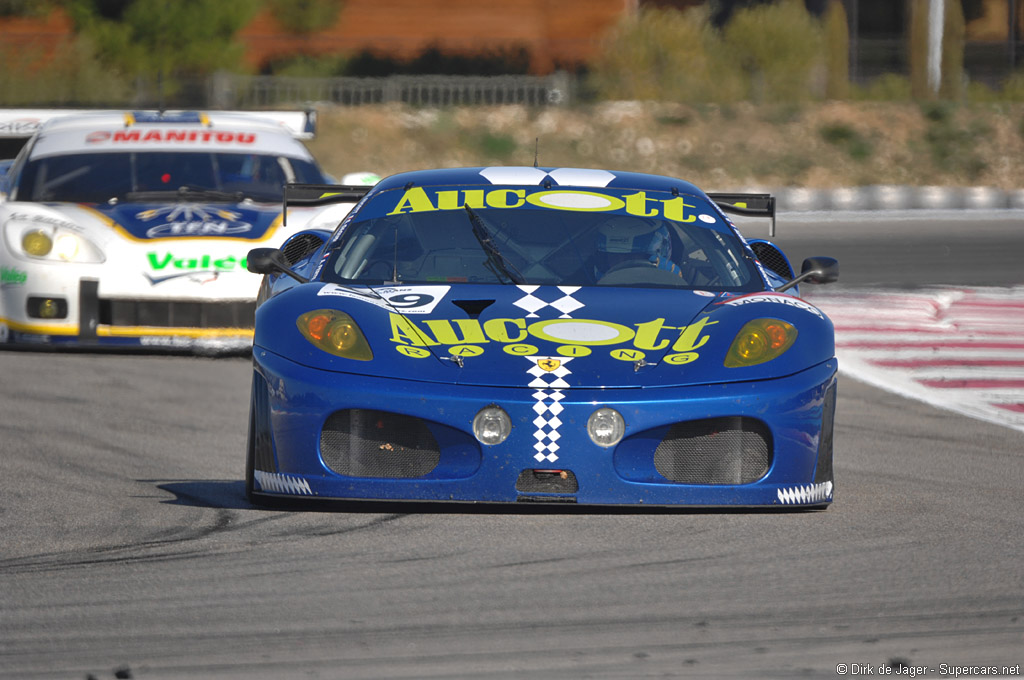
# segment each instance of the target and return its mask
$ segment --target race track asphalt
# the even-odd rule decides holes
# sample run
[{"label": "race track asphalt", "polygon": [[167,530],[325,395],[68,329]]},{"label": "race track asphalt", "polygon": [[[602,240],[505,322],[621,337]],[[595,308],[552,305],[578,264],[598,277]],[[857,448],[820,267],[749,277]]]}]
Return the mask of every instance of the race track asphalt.
[{"label": "race track asphalt", "polygon": [[[837,677],[841,663],[891,673],[926,666],[916,677],[942,677],[943,666],[1024,664],[1024,581],[1020,537],[1024,531],[1024,432],[942,410],[842,376],[837,411],[835,504],[824,512],[715,512],[514,507],[369,505],[305,512],[254,509],[244,501],[242,477],[250,375],[249,359],[0,352],[0,451],[0,679],[52,679],[491,678]],[[981,219],[975,215],[891,219],[882,211],[868,216],[807,213],[780,215],[778,240],[798,260],[809,255],[835,255],[841,262],[840,288],[1021,285],[1024,235],[1019,214]]]}]

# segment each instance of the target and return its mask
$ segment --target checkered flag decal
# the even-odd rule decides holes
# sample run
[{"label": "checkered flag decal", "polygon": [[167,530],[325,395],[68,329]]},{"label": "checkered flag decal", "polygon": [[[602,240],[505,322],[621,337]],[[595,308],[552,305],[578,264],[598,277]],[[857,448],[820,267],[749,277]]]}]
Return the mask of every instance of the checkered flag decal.
[{"label": "checkered flag decal", "polygon": [[536,451],[534,458],[540,463],[545,461],[552,463],[559,459],[556,452],[559,448],[558,441],[560,437],[558,430],[562,423],[558,415],[564,410],[560,402],[564,396],[562,390],[570,386],[564,378],[571,374],[566,365],[572,359],[560,357],[531,356],[526,358],[532,362],[528,372],[533,378],[527,386],[537,388],[531,396],[536,400],[533,409],[537,416],[533,421],[535,428],[534,437],[537,441],[533,447]]},{"label": "checkered flag decal", "polygon": [[571,318],[571,313],[585,306],[573,297],[573,294],[580,290],[581,286],[557,286],[558,295],[554,295],[549,291],[545,291],[544,297],[555,299],[546,300],[536,293],[542,287],[538,285],[518,285],[517,287],[526,295],[513,303],[513,304],[528,312],[527,318],[539,318],[537,312],[547,307],[551,307],[560,312],[559,318]]}]

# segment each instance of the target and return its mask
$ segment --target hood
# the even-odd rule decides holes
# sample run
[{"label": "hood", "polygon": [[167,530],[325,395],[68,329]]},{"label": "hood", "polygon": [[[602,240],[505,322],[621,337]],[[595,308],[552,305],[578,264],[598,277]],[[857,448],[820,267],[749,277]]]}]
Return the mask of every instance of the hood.
[{"label": "hood", "polygon": [[[791,373],[831,357],[835,347],[805,350],[822,344],[813,338],[828,334],[832,324],[811,305],[795,306],[756,300],[748,304],[726,304],[735,298],[702,291],[621,288],[496,285],[418,285],[387,287],[347,287],[313,282],[295,287],[269,300],[257,310],[256,344],[309,366],[385,377],[500,387],[556,385],[563,388],[650,387],[762,378],[766,369],[735,369],[723,375],[724,356],[745,321],[760,316],[788,318],[800,324],[801,333],[791,361],[774,360],[768,373]],[[357,361],[331,356],[313,346],[296,330],[296,318],[313,309],[338,309],[350,315],[364,333],[374,355],[371,361]]]},{"label": "hood", "polygon": [[136,240],[147,240],[180,237],[202,238],[206,237],[243,239],[254,241],[264,240],[271,229],[280,222],[281,208],[276,205],[263,205],[245,201],[237,203],[210,203],[198,202],[107,204],[98,204],[90,207]]}]

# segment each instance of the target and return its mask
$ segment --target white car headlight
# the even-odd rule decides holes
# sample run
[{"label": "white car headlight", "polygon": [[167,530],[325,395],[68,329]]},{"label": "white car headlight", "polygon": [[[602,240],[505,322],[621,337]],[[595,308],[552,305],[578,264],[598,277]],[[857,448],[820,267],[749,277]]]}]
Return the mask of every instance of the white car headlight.
[{"label": "white car headlight", "polygon": [[103,253],[97,246],[83,236],[67,228],[55,225],[42,225],[14,220],[8,223],[4,231],[8,249],[17,256],[30,260],[41,260],[54,262],[101,263],[105,260]]}]

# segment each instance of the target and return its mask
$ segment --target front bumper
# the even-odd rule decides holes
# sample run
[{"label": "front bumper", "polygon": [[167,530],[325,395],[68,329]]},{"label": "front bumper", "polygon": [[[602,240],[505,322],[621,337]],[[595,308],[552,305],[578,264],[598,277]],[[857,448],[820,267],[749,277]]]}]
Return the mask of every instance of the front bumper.
[{"label": "front bumper", "polygon": [[100,281],[94,278],[70,278],[64,280],[51,274],[44,285],[34,289],[27,286],[5,287],[0,293],[0,344],[35,347],[46,346],[71,348],[152,349],[229,352],[251,349],[255,299],[169,298],[131,296],[126,290],[115,297],[100,294]]},{"label": "front bumper", "polygon": [[[791,376],[768,381],[681,387],[617,389],[565,389],[557,400],[545,399],[536,388],[459,386],[341,374],[304,367],[258,347],[254,351],[253,411],[249,442],[254,462],[254,494],[304,498],[512,503],[517,501],[568,502],[599,505],[694,506],[825,506],[832,501],[832,417],[834,409],[837,363],[834,359]],[[415,476],[370,476],[359,473],[339,474],[337,463],[325,460],[322,433],[332,417],[353,408],[424,422],[436,442],[436,463]],[[765,471],[755,479],[738,483],[683,483],[666,478],[654,459],[661,440],[674,424],[691,422],[753,422],[770,449]],[[485,447],[472,436],[472,420],[481,407],[499,404],[512,419],[512,434],[501,444]],[[602,406],[612,407],[624,415],[626,434],[618,445],[605,449],[593,443],[585,431],[589,415]],[[380,447],[382,457],[394,450],[383,432]],[[548,406],[558,403],[554,417]]]}]

